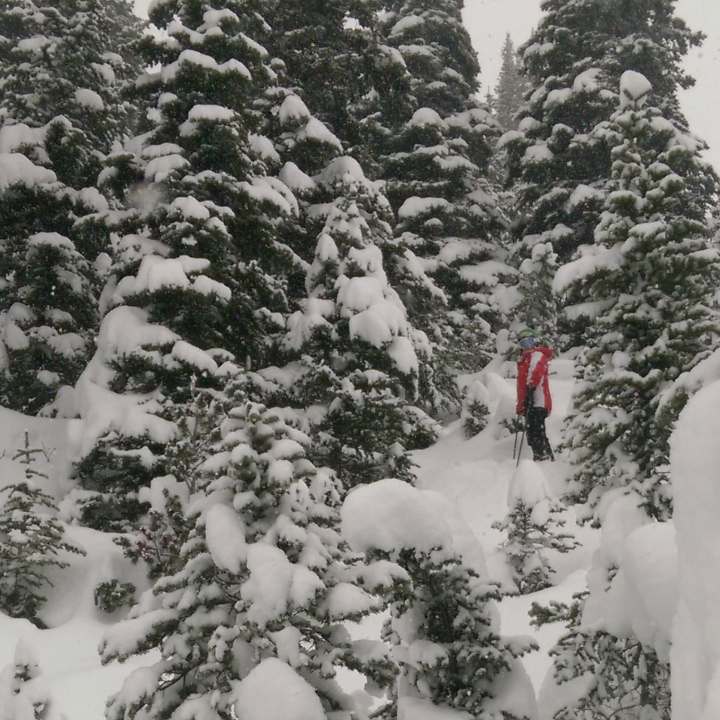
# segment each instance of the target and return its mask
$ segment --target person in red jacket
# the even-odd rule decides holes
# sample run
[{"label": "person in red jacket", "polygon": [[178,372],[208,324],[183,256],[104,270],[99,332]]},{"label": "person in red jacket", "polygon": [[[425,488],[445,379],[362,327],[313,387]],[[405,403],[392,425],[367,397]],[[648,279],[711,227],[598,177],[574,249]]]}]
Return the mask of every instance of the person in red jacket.
[{"label": "person in red jacket", "polygon": [[525,328],[518,333],[518,341],[523,354],[517,365],[517,414],[526,417],[526,431],[528,444],[533,451],[533,459],[537,461],[550,459],[554,460],[553,452],[546,434],[545,422],[552,409],[552,400],[549,386],[548,373],[549,361],[554,352],[549,348],[536,345],[536,334],[531,328]]}]

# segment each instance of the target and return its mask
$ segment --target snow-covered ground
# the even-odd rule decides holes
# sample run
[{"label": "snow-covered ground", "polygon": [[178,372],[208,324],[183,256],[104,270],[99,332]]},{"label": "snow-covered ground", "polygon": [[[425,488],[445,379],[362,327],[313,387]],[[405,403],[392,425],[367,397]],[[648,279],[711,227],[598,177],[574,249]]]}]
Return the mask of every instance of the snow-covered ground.
[{"label": "snow-covered ground", "polygon": [[[68,527],[68,539],[86,550],[87,556],[72,559],[72,568],[55,573],[51,600],[41,613],[52,629],[39,630],[26,621],[10,619],[0,614],[0,669],[12,661],[17,642],[23,637],[34,651],[59,709],[71,720],[101,720],[106,699],[119,690],[123,679],[133,667],[151,661],[151,657],[102,667],[97,649],[106,627],[121,616],[108,616],[94,606],[93,590],[101,580],[119,576],[141,588],[144,582],[137,568],[132,567],[109,537],[85,528]],[[508,589],[511,585],[498,545],[503,535],[491,525],[506,515],[509,482],[517,467],[513,454],[514,438],[497,425],[499,410],[487,429],[473,439],[466,440],[459,420],[445,429],[435,446],[414,454],[420,488],[439,492],[452,502],[465,527],[481,542],[490,575]],[[523,659],[536,691],[540,688],[551,662],[547,652],[564,628],[545,627],[539,630],[529,625],[528,609],[534,600],[545,604],[551,599],[566,600],[585,587],[585,573],[598,542],[598,533],[586,526],[578,527],[571,512],[566,513],[566,530],[576,534],[582,545],[568,554],[550,557],[557,586],[532,595],[504,598],[500,608],[503,635],[533,635],[541,649]],[[59,498],[71,486],[66,476],[72,454],[73,421],[31,419],[0,409],[0,422],[7,430],[0,440],[0,483],[4,485],[16,479],[17,466],[9,461],[28,428],[31,443],[44,445],[49,459],[40,468],[50,472],[49,490]],[[555,407],[547,425],[551,441],[556,447],[572,390],[572,362],[560,359],[551,365],[551,384]],[[491,410],[507,406],[514,393],[514,380],[483,377],[490,390]],[[560,453],[556,462],[540,464],[551,492],[558,494],[569,471]],[[367,632],[377,631],[378,619],[369,624]],[[522,458],[530,458],[531,452],[525,445]]]}]

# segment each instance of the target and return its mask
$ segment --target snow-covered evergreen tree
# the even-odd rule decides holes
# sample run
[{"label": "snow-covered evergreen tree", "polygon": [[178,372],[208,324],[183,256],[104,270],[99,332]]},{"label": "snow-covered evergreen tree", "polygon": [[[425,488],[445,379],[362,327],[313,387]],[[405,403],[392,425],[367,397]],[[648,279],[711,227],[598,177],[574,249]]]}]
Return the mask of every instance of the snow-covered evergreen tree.
[{"label": "snow-covered evergreen tree", "polygon": [[[460,396],[449,375],[456,371],[478,371],[494,351],[493,333],[498,329],[508,308],[503,289],[514,273],[506,264],[499,242],[505,225],[496,194],[486,179],[493,138],[500,131],[497,122],[476,98],[478,61],[461,18],[462,1],[450,0],[429,6],[423,2],[388,2],[378,30],[384,43],[406,67],[409,75],[403,116],[378,117],[375,122],[385,130],[378,152],[387,195],[398,218],[395,233],[399,261],[406,274],[399,280],[393,263],[387,266],[392,283],[407,299],[411,319],[437,347],[435,362],[435,384],[443,389],[446,402],[457,403]],[[381,99],[384,88],[375,89]],[[396,93],[392,86],[385,91]]]},{"label": "snow-covered evergreen tree", "polygon": [[546,608],[534,603],[530,611],[534,625],[540,627],[549,623],[563,622],[568,628],[551,652],[554,657],[553,670],[554,681],[558,686],[587,677],[586,690],[575,697],[570,693],[571,701],[563,705],[554,715],[554,720],[602,720],[610,716],[623,720],[646,718],[654,720],[671,720],[670,663],[661,661],[653,650],[634,637],[619,638],[604,630],[594,630],[582,627],[581,619],[587,593],[575,595],[570,605],[553,601]]},{"label": "snow-covered evergreen tree", "polygon": [[[524,245],[526,254],[535,242],[551,242],[561,265],[568,261],[578,246],[592,243],[594,229],[602,212],[612,161],[603,137],[591,132],[599,123],[607,120],[616,107],[618,83],[623,72],[631,70],[644,74],[655,88],[655,102],[665,117],[683,131],[687,125],[680,111],[677,90],[691,86],[694,82],[680,65],[690,48],[700,45],[702,34],[692,32],[675,13],[675,0],[641,0],[630,4],[617,0],[601,3],[591,0],[546,0],[542,5],[545,14],[529,41],[521,48],[525,72],[534,91],[521,111],[519,129],[503,136],[502,144],[508,155],[509,181],[517,193],[517,217],[514,223],[514,237]],[[700,220],[715,189],[714,173],[705,168],[689,181],[694,190],[686,214]]]},{"label": "snow-covered evergreen tree", "polygon": [[533,245],[529,256],[520,263],[517,290],[521,296],[515,315],[515,322],[535,329],[541,338],[552,346],[556,346],[557,330],[557,298],[554,292],[553,284],[557,268],[556,262],[557,256],[553,249],[550,242]]},{"label": "snow-covered evergreen tree", "polygon": [[97,275],[94,262],[107,245],[107,232],[83,233],[75,224],[76,219],[108,207],[94,187],[104,153],[129,129],[131,107],[120,95],[120,87],[136,69],[132,48],[140,34],[140,23],[125,0],[96,0],[42,6],[29,1],[0,8],[0,66],[2,70],[0,101],[0,140],[2,162],[0,208],[0,277],[0,398],[5,406],[33,414],[49,406],[62,385],[74,385],[89,357],[97,324]]},{"label": "snow-covered evergreen tree", "polygon": [[[261,16],[245,3],[219,2],[212,7],[190,0],[156,4],[150,10],[151,20],[166,33],[145,38],[143,48],[148,65],[160,65],[136,81],[137,98],[146,110],[142,135],[127,147],[136,157],[121,152],[117,173],[107,172],[107,182],[115,183],[118,175],[132,181],[132,173],[120,172],[120,166],[142,168],[143,182],[125,189],[130,207],[98,218],[116,230],[112,265],[100,309],[106,313],[98,337],[98,352],[77,386],[78,409],[90,428],[91,440],[76,473],[85,489],[101,492],[100,505],[85,513],[87,523],[120,527],[138,518],[136,491],[156,476],[165,475],[162,458],[166,443],[178,434],[177,422],[194,385],[219,387],[218,366],[233,358],[256,367],[266,364],[272,349],[272,335],[281,332],[289,308],[285,291],[288,277],[301,261],[282,240],[281,226],[298,208],[288,187],[267,173],[279,157],[269,141],[255,132],[263,121],[260,101],[276,77],[265,48],[257,42],[268,30]],[[129,505],[113,512],[103,503],[128,494]]]},{"label": "snow-covered evergreen tree", "polygon": [[645,500],[649,514],[666,518],[672,504],[667,475],[668,441],[675,420],[687,398],[685,393],[666,399],[664,393],[681,373],[688,371],[709,353],[717,322],[712,310],[712,278],[718,277],[718,258],[710,243],[706,225],[692,218],[690,188],[683,178],[695,167],[701,168],[698,144],[682,134],[656,108],[645,104],[651,87],[646,77],[628,70],[621,79],[621,106],[608,123],[595,130],[612,149],[613,175],[604,213],[595,232],[595,245],[581,249],[580,258],[564,268],[557,285],[566,287],[572,302],[592,311],[593,322],[586,335],[587,348],[580,359],[580,380],[574,392],[573,409],[565,431],[574,469],[569,498],[594,508],[609,487],[634,488]]},{"label": "snow-covered evergreen tree", "polygon": [[16,646],[13,662],[5,667],[0,674],[0,720],[67,720],[65,715],[61,713],[48,688],[33,649],[25,639],[21,637]]},{"label": "snow-covered evergreen tree", "polygon": [[711,286],[718,273],[718,254],[711,244],[707,226],[693,218],[691,187],[683,178],[694,175],[700,145],[682,133],[647,101],[652,88],[646,76],[627,70],[620,80],[620,107],[609,122],[594,130],[612,150],[613,173],[603,214],[595,232],[595,245],[580,248],[578,259],[562,268],[555,284],[594,318],[586,334],[587,347],[580,358],[580,371],[565,432],[574,469],[568,491],[569,500],[586,504],[581,514],[602,526],[601,550],[596,553],[588,577],[589,594],[573,610],[561,610],[572,623],[556,649],[555,674],[559,681],[583,675],[596,678],[555,717],[602,717],[611,712],[619,718],[651,717],[670,718],[668,642],[660,631],[646,632],[644,607],[639,618],[631,618],[633,591],[625,589],[633,582],[632,559],[635,551],[634,572],[639,574],[638,563],[653,563],[650,550],[658,540],[645,540],[638,529],[663,530],[673,507],[668,468],[670,435],[689,390],[675,387],[675,380],[709,355],[718,331]]},{"label": "snow-covered evergreen tree", "polygon": [[331,162],[316,179],[320,191],[331,201],[324,206],[324,224],[318,236],[314,260],[308,271],[303,308],[291,316],[285,345],[303,368],[295,382],[301,401],[325,408],[317,427],[320,457],[337,472],[348,487],[390,475],[409,477],[405,451],[428,445],[435,437],[434,423],[415,405],[418,395],[420,361],[428,362],[429,349],[426,337],[411,326],[401,299],[390,285],[384,267],[381,247],[391,241],[388,203],[375,184],[368,181],[356,160],[344,156]]},{"label": "snow-covered evergreen tree", "polygon": [[51,584],[44,575],[46,567],[64,568],[69,564],[59,556],[65,552],[84,554],[83,550],[63,540],[64,528],[54,516],[59,511],[53,498],[38,487],[38,479],[48,477],[34,468],[35,456],[44,451],[40,447],[31,447],[27,430],[24,447],[18,449],[12,459],[24,467],[25,480],[8,485],[0,491],[5,496],[0,511],[0,609],[11,617],[26,618],[39,627],[45,626],[38,613],[46,598],[42,593]]},{"label": "snow-covered evergreen tree", "polygon": [[495,89],[492,105],[502,129],[506,131],[517,128],[516,114],[523,103],[523,98],[529,87],[527,79],[522,75],[518,53],[508,32],[502,48],[502,62]]},{"label": "snow-covered evergreen tree", "polygon": [[88,212],[91,207],[72,206],[61,197],[64,192],[57,182],[40,186],[38,193],[25,189],[10,189],[0,201],[0,213],[10,212],[17,202],[26,202],[31,195],[34,200],[45,201],[40,212],[24,227],[18,227],[11,221],[5,226],[6,236],[0,248],[0,266],[4,272],[4,279],[0,285],[0,304],[4,309],[0,315],[0,397],[3,405],[32,415],[40,411],[50,412],[59,388],[75,383],[89,359],[92,339],[97,325],[97,276],[93,264],[85,258],[71,239],[60,232],[33,232],[41,227],[59,228],[74,236],[71,226],[74,210]]},{"label": "snow-covered evergreen tree", "polygon": [[560,531],[565,521],[557,517],[564,509],[563,504],[551,496],[543,473],[532,461],[522,461],[511,479],[508,494],[508,513],[504,519],[495,523],[493,527],[506,532],[507,536],[501,546],[511,570],[512,579],[521,594],[533,593],[551,586],[553,570],[547,556],[548,552],[566,553],[578,546],[572,535]]},{"label": "snow-covered evergreen tree", "polygon": [[244,400],[241,377],[228,392],[231,409],[220,429],[222,437],[212,449],[200,473],[201,482],[186,511],[195,524],[180,552],[179,569],[159,578],[127,620],[108,631],[102,647],[104,663],[157,648],[162,658],[132,673],[119,693],[109,700],[108,720],[128,720],[140,713],[149,720],[177,714],[215,717],[228,720],[259,672],[279,678],[301,678],[312,687],[322,706],[322,717],[337,711],[353,712],[354,701],[336,680],[337,667],[344,666],[363,672],[379,687],[387,686],[394,679],[394,666],[381,642],[351,640],[344,624],[378,610],[382,603],[371,592],[384,583],[393,581],[392,575],[359,562],[357,555],[349,553],[338,531],[339,488],[332,474],[315,468],[305,457],[306,436],[288,426],[278,412]]},{"label": "snow-covered evergreen tree", "polygon": [[349,495],[343,507],[343,531],[354,549],[367,553],[368,558],[401,570],[395,583],[385,590],[390,604],[390,617],[385,625],[384,634],[400,660],[400,675],[390,702],[378,715],[383,718],[430,716],[434,706],[466,712],[475,717],[502,717],[511,720],[532,716],[534,708],[528,707],[525,692],[527,679],[517,658],[535,645],[525,639],[502,638],[499,634],[492,602],[500,597],[497,588],[488,578],[481,551],[465,547],[472,559],[465,557],[453,548],[453,533],[458,530],[447,523],[462,521],[445,517],[442,499],[434,493],[418,490],[395,479],[387,479],[359,489]]},{"label": "snow-covered evergreen tree", "polygon": [[371,38],[367,24],[373,21],[372,8],[354,0],[315,0],[308,2],[292,0],[288,2],[270,2],[271,32],[267,44],[268,50],[285,64],[291,82],[314,116],[327,126],[334,135],[340,138],[347,148],[353,148],[353,155],[359,160],[367,156],[355,107],[370,90],[371,75],[367,57]]},{"label": "snow-covered evergreen tree", "polygon": [[77,190],[94,186],[104,153],[110,152],[111,145],[128,133],[135,113],[132,105],[120,92],[124,84],[134,78],[139,68],[136,45],[140,37],[142,23],[132,12],[132,5],[124,0],[95,0],[48,5],[27,0],[17,4],[4,6],[0,12],[0,63],[3,69],[0,99],[0,115],[3,137],[10,138],[34,161],[53,170],[60,182]]},{"label": "snow-covered evergreen tree", "polygon": [[487,389],[483,384],[478,381],[473,381],[464,389],[464,393],[461,417],[465,434],[467,438],[471,438],[484,430],[488,423],[488,418],[490,414],[490,397]]}]

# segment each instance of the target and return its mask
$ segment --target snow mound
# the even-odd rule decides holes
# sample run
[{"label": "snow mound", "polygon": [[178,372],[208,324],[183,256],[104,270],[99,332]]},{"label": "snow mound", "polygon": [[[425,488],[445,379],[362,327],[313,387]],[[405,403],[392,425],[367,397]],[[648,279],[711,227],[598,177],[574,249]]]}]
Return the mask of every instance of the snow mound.
[{"label": "snow mound", "polygon": [[288,665],[282,661],[275,658],[267,658],[254,668],[240,683],[235,693],[234,709],[238,720],[327,720],[321,703],[313,688]]},{"label": "snow mound", "polygon": [[437,511],[439,497],[435,492],[419,490],[404,482],[396,479],[385,479],[357,489],[348,496],[342,508],[342,533],[354,549],[360,552],[376,548],[392,554],[399,553],[404,547],[427,553],[438,548],[450,549],[452,545],[452,536],[449,524]]},{"label": "snow mound", "polygon": [[635,104],[641,107],[652,89],[652,85],[644,75],[635,71],[628,70],[623,73],[620,80],[620,107],[623,109],[631,105]]}]

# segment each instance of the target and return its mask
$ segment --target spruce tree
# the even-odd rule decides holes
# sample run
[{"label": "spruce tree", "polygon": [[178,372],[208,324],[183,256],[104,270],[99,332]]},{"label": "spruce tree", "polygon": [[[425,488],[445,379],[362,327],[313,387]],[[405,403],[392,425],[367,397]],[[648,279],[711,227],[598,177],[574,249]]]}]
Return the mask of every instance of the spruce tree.
[{"label": "spruce tree", "polygon": [[[282,331],[289,308],[286,290],[288,278],[301,261],[282,239],[282,227],[298,206],[289,188],[268,173],[278,159],[271,143],[257,132],[263,123],[263,101],[276,76],[264,47],[258,42],[268,30],[260,14],[245,3],[221,2],[212,7],[190,0],[154,5],[150,19],[168,35],[145,37],[142,47],[147,65],[159,64],[157,70],[140,76],[136,84],[137,99],[146,112],[141,135],[126,147],[136,156],[120,153],[107,181],[117,185],[119,179],[132,184],[125,191],[128,207],[100,218],[117,232],[102,308],[106,313],[99,335],[97,353],[78,386],[82,416],[90,419],[104,402],[115,408],[95,428],[97,443],[87,450],[76,472],[84,488],[100,493],[97,507],[88,509],[85,520],[96,526],[126,528],[139,517],[136,492],[154,477],[165,474],[162,457],[167,442],[178,435],[177,419],[191,400],[191,387],[221,387],[216,370],[230,359],[258,368],[272,355],[272,336]],[[139,190],[131,183],[138,169],[145,176]],[[106,507],[126,495],[116,511]]]},{"label": "spruce tree", "polygon": [[[688,399],[687,390],[674,391],[674,380],[710,354],[718,330],[711,287],[718,273],[716,253],[712,250],[707,225],[694,219],[691,199],[692,189],[684,178],[693,175],[700,147],[663,116],[660,109],[649,104],[651,85],[643,75],[628,70],[620,80],[620,106],[609,121],[594,130],[612,150],[612,180],[593,246],[580,249],[578,260],[564,268],[558,279],[573,303],[595,309],[593,323],[586,333],[587,346],[579,360],[579,377],[565,431],[574,470],[567,495],[571,501],[585,504],[580,517],[611,527],[591,570],[590,598],[580,597],[574,607],[552,610],[570,623],[556,650],[555,675],[560,682],[587,674],[595,679],[582,694],[556,713],[556,717],[605,717],[609,712],[623,719],[643,716],[670,718],[669,664],[658,649],[622,629],[619,638],[590,619],[581,623],[582,614],[592,609],[596,619],[622,569],[623,541],[636,525],[669,518],[673,507],[668,474],[669,438],[680,411]],[[624,512],[626,520],[622,536],[612,529]],[[612,522],[606,518],[619,507]]]},{"label": "spruce tree", "polygon": [[552,586],[551,576],[554,572],[547,557],[548,551],[566,553],[579,546],[572,535],[560,531],[566,522],[558,517],[564,509],[562,503],[552,496],[547,487],[542,471],[528,461],[523,461],[511,479],[508,494],[508,512],[504,519],[493,524],[494,528],[506,532],[507,536],[500,546],[508,562],[513,582],[520,594],[532,593]]},{"label": "spruce tree", "polygon": [[39,615],[39,611],[46,598],[42,593],[51,584],[45,575],[44,569],[49,567],[66,568],[70,563],[57,557],[63,552],[85,554],[83,550],[63,540],[64,529],[54,516],[59,511],[53,498],[38,487],[38,480],[48,476],[35,468],[36,455],[43,452],[42,448],[31,446],[26,430],[24,447],[20,448],[13,457],[24,469],[25,479],[11,484],[2,489],[5,498],[0,510],[0,609],[11,617],[26,618],[39,627],[46,627]]},{"label": "spruce tree", "polygon": [[713,278],[717,278],[718,266],[710,245],[708,227],[692,217],[691,187],[683,179],[701,166],[697,147],[654,107],[646,104],[651,87],[644,76],[629,71],[621,77],[621,105],[610,121],[594,131],[612,148],[613,167],[606,208],[595,232],[595,244],[581,252],[581,257],[566,269],[568,295],[574,304],[598,308],[592,326],[588,329],[570,416],[565,430],[574,472],[568,495],[572,502],[587,503],[590,513],[608,489],[615,487],[633,488],[644,500],[649,515],[665,519],[672,509],[667,474],[670,432],[688,395],[664,398],[664,392],[680,374],[691,369],[709,353],[718,325],[711,307]]},{"label": "spruce tree", "polygon": [[343,531],[354,549],[378,565],[383,564],[395,581],[381,589],[389,603],[390,615],[383,628],[383,636],[393,647],[400,666],[400,673],[389,703],[376,714],[385,719],[433,714],[433,706],[468,713],[473,717],[499,717],[515,720],[531,715],[523,700],[523,680],[517,676],[520,656],[536,646],[525,638],[507,638],[500,635],[494,603],[500,596],[496,584],[489,580],[480,552],[470,551],[471,562],[454,548],[452,521],[444,515],[443,501],[433,493],[421,491],[395,479],[386,479],[358,489],[347,497],[342,509]]},{"label": "spruce tree", "polygon": [[312,686],[328,716],[337,711],[353,712],[353,701],[336,680],[337,667],[344,666],[363,672],[379,687],[386,687],[394,679],[394,665],[380,642],[351,640],[344,624],[378,610],[382,603],[370,592],[377,586],[371,569],[349,552],[338,531],[339,486],[332,475],[316,469],[304,455],[308,437],[286,425],[278,412],[247,401],[241,389],[246,381],[239,376],[225,392],[230,410],[221,427],[221,436],[210,452],[187,515],[194,525],[180,552],[178,571],[162,575],[127,620],[109,631],[102,645],[103,662],[125,658],[156,648],[162,658],[130,675],[120,692],[109,700],[108,720],[128,720],[140,713],[149,720],[177,714],[204,714],[229,720],[245,679],[267,658],[277,658],[284,664],[264,666],[296,673]]},{"label": "spruce tree", "polygon": [[347,487],[393,475],[411,479],[406,451],[428,445],[435,437],[434,423],[413,404],[417,401],[421,362],[427,362],[427,338],[412,327],[401,299],[388,282],[381,247],[391,241],[388,203],[376,186],[365,177],[357,161],[342,156],[331,162],[316,178],[319,194],[316,201],[326,198],[323,226],[318,234],[314,260],[306,276],[306,296],[301,309],[291,316],[285,346],[292,359],[300,360],[302,369],[296,382],[299,400],[323,407],[323,416],[314,429],[320,442],[316,449],[324,463],[335,469]]},{"label": "spruce tree", "polygon": [[[562,266],[580,245],[593,243],[593,232],[602,211],[612,164],[609,147],[602,136],[592,132],[599,123],[606,121],[615,109],[619,77],[629,69],[644,74],[655,88],[655,104],[679,130],[686,130],[686,122],[679,109],[677,90],[691,86],[694,82],[681,67],[682,58],[702,41],[702,34],[693,32],[674,14],[675,0],[643,0],[629,4],[621,0],[599,3],[594,0],[547,0],[541,5],[545,13],[536,31],[521,49],[525,71],[533,91],[520,114],[519,130],[505,134],[502,144],[508,154],[508,181],[517,193],[517,216],[514,221],[514,235],[525,257],[535,242],[551,242]],[[694,220],[702,219],[716,186],[713,172],[698,168],[698,175],[687,180],[693,188],[687,212]]]},{"label": "spruce tree", "polygon": [[545,341],[554,347],[557,334],[557,297],[552,287],[557,269],[557,256],[550,243],[538,243],[531,248],[530,257],[521,260],[517,288],[521,298],[516,307],[515,321],[536,330]]},{"label": "spruce tree", "polygon": [[582,626],[582,611],[588,593],[575,594],[570,605],[553,601],[545,608],[534,602],[530,611],[534,626],[541,627],[550,623],[564,622],[567,629],[550,653],[554,658],[552,671],[555,683],[560,686],[584,676],[592,678],[584,692],[565,704],[554,714],[554,720],[602,720],[610,716],[623,720],[634,720],[638,718],[651,718],[655,720],[671,720],[670,664],[659,659],[655,651],[639,642],[635,637],[619,638],[604,630],[595,630]]},{"label": "spruce tree", "polygon": [[73,385],[90,356],[97,323],[98,277],[94,262],[107,247],[107,232],[99,227],[94,233],[83,233],[75,224],[79,218],[107,209],[107,203],[94,187],[104,154],[128,130],[132,115],[131,107],[121,96],[121,88],[136,68],[132,47],[140,35],[140,24],[124,0],[95,1],[42,7],[29,1],[0,9],[0,66],[2,70],[0,101],[0,134],[3,153],[2,194],[0,198],[0,223],[3,227],[0,243],[0,370],[0,401],[6,406],[32,415],[44,409],[52,413],[52,402],[60,386]]},{"label": "spruce tree", "polygon": [[272,29],[267,44],[268,50],[283,62],[292,85],[315,117],[328,127],[359,160],[368,156],[363,148],[363,137],[357,107],[371,89],[372,71],[368,57],[371,36],[367,25],[373,22],[372,8],[354,0],[292,0],[288,2],[271,2]]},{"label": "spruce tree", "polygon": [[529,88],[529,84],[526,78],[522,75],[517,51],[508,32],[505,38],[501,53],[503,58],[491,105],[503,130],[512,130],[517,128],[517,121],[515,117],[523,102],[523,98]]},{"label": "spruce tree", "polygon": [[[503,289],[513,276],[500,243],[505,223],[496,195],[487,178],[493,140],[500,130],[497,122],[476,98],[479,65],[461,16],[462,2],[455,0],[432,4],[411,1],[387,3],[378,30],[383,43],[401,57],[408,73],[402,116],[377,117],[381,173],[386,182],[386,193],[399,219],[394,232],[399,262],[387,264],[392,284],[408,301],[411,321],[426,333],[435,347],[434,384],[443,389],[445,404],[457,404],[460,398],[451,376],[456,372],[474,372],[483,366],[494,351],[494,333],[505,322]],[[377,88],[378,107],[382,109],[383,88]],[[429,408],[438,401],[428,398]],[[404,277],[396,269],[397,265],[405,271]]]},{"label": "spruce tree", "polygon": [[135,49],[143,26],[133,13],[131,4],[123,0],[93,0],[81,3],[74,0],[62,4],[43,5],[27,0],[18,4],[4,6],[0,13],[0,61],[3,71],[0,111],[3,135],[16,138],[19,147],[26,149],[31,159],[53,170],[61,182],[77,190],[94,186],[103,156],[110,151],[112,144],[127,134],[134,117],[132,105],[122,95],[122,87],[135,76],[140,66]]}]

